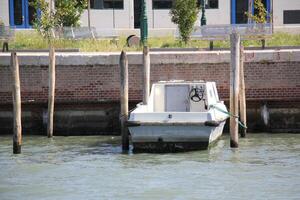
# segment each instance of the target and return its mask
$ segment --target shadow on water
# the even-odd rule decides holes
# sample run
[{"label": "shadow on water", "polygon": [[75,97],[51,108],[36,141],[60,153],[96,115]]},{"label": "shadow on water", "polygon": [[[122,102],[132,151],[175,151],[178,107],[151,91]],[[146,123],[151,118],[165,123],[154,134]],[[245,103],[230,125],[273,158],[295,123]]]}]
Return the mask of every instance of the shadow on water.
[{"label": "shadow on water", "polygon": [[[116,154],[122,157],[133,157],[136,159],[140,158],[145,159],[146,156],[151,158],[160,157],[175,157],[179,160],[181,157],[188,158],[193,158],[197,155],[197,157],[205,159],[198,161],[214,161],[218,155],[228,151],[234,152],[237,154],[245,149],[248,151],[257,152],[262,150],[269,151],[293,151],[297,150],[300,151],[300,144],[298,143],[299,139],[298,135],[290,134],[272,135],[274,134],[254,134],[249,136],[246,138],[240,138],[240,149],[229,149],[229,135],[222,136],[220,140],[213,144],[208,150],[190,151],[191,152],[177,153],[151,154],[143,153],[133,154],[132,149],[127,153],[122,153],[121,142],[121,138],[118,136],[70,136],[66,137],[60,136],[49,138],[42,136],[27,136],[23,137],[22,151],[22,155],[31,156],[36,153],[43,154],[57,154],[70,153],[70,156],[91,155],[109,155]],[[12,141],[11,136],[0,136],[0,153],[12,154]]]},{"label": "shadow on water", "polygon": [[61,136],[57,137],[49,138],[42,136],[27,136],[23,137],[22,154],[18,155],[13,155],[12,153],[11,136],[1,136],[0,145],[0,154],[5,155],[0,157],[0,163],[1,161],[1,157],[11,157],[11,159],[15,159],[19,162],[47,163],[56,164],[72,161],[82,157],[84,157],[87,159],[93,155],[104,155],[121,154],[120,139],[119,137],[103,136],[96,136],[80,137],[74,136],[65,137]]},{"label": "shadow on water", "polygon": [[182,153],[149,154],[145,153],[133,154],[131,145],[129,153],[123,153],[121,146],[121,137],[103,136],[91,136],[85,137],[71,136],[65,137],[61,136],[57,137],[49,138],[42,136],[27,136],[23,137],[22,154],[18,155],[12,155],[11,136],[2,136],[0,143],[0,154],[4,155],[4,157],[11,157],[11,159],[15,159],[19,161],[17,162],[38,163],[61,164],[59,163],[69,162],[80,159],[91,160],[99,158],[99,156],[111,157],[130,167],[134,163],[133,167],[137,164],[157,165],[165,163],[174,164],[187,160],[198,162],[212,162],[218,158],[218,156],[223,150],[226,144],[225,139],[222,139],[216,143],[213,147],[207,150],[194,151]]}]

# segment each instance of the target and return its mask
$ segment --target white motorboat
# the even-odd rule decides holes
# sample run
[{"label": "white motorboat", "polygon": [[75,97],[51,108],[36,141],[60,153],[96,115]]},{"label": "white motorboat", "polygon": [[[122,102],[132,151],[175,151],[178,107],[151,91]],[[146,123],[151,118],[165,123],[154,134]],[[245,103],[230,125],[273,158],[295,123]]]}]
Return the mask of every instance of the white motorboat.
[{"label": "white motorboat", "polygon": [[218,139],[222,134],[226,119],[228,118],[226,105],[219,99],[215,82],[193,81],[194,82],[178,81],[162,81],[152,85],[149,101],[147,105],[139,104],[130,114],[128,125],[134,150],[134,152],[172,152],[202,149],[207,149],[210,144]]}]

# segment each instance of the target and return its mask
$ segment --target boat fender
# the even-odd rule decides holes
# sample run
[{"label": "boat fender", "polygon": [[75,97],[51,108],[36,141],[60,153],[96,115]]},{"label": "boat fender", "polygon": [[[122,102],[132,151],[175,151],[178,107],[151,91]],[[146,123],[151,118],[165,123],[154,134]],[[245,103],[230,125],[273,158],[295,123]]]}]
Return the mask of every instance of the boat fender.
[{"label": "boat fender", "polygon": [[219,126],[220,122],[214,121],[205,121],[204,125],[206,126],[215,127]]}]

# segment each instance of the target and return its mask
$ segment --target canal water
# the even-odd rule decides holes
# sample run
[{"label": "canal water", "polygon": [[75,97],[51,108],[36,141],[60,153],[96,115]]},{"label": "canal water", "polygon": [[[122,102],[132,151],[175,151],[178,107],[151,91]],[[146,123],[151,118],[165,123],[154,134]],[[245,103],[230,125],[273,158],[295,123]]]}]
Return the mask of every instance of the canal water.
[{"label": "canal water", "polygon": [[42,200],[64,199],[68,200],[83,199],[127,199],[132,200],[139,199],[174,199],[178,200],[197,199],[273,199],[300,199],[300,134],[249,134],[247,139],[240,139],[240,148],[235,150],[229,148],[229,136],[224,136],[210,150],[171,154],[122,154],[118,137],[97,136],[81,137],[55,137],[51,139],[40,136],[24,136],[23,141],[22,155],[12,155],[12,137],[0,135],[0,200],[13,200],[17,199],[28,200]]}]

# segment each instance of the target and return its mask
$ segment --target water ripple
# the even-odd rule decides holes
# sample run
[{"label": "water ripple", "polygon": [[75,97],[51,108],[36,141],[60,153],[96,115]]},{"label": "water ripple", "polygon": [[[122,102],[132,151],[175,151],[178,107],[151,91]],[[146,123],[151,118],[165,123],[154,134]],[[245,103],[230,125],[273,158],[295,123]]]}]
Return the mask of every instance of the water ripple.
[{"label": "water ripple", "polygon": [[84,137],[55,137],[51,139],[39,136],[25,136],[21,155],[12,155],[11,137],[0,136],[0,200],[22,199],[26,200],[45,199],[126,199],[178,199],[299,199],[300,189],[300,135],[284,134],[269,135],[265,134],[249,134],[248,138],[240,139],[240,148],[234,150],[229,148],[229,139],[226,135],[209,150],[174,154],[134,154],[130,152],[124,155],[121,149],[119,137],[98,136]]}]

